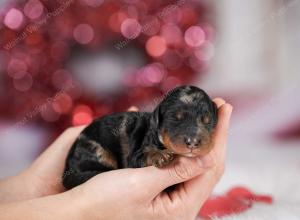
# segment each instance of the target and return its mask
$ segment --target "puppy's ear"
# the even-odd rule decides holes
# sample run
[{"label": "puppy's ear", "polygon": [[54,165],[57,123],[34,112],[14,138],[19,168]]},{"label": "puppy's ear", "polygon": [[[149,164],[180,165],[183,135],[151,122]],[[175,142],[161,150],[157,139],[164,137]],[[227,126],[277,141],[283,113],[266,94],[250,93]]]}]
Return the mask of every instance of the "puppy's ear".
[{"label": "puppy's ear", "polygon": [[150,126],[155,129],[158,129],[159,128],[160,120],[160,107],[158,107],[153,111],[150,121]]}]

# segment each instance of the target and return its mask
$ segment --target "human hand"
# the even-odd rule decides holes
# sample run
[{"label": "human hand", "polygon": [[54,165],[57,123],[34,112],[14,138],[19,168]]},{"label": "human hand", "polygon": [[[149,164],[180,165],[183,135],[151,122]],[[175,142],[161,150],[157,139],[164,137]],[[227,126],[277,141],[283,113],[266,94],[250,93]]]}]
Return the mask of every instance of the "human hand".
[{"label": "human hand", "polygon": [[[181,219],[190,220],[195,219],[202,205],[207,199],[215,185],[218,182],[224,171],[225,148],[227,140],[227,136],[232,107],[221,99],[214,99],[219,109],[219,120],[214,135],[214,148],[209,154],[201,158],[180,158],[174,163],[168,167],[163,169],[158,169],[154,167],[150,167],[135,169],[125,169],[106,172],[96,176],[84,184],[81,185],[68,192],[72,195],[74,201],[78,201],[76,206],[80,212],[79,216],[83,216],[83,219],[109,219],[113,220],[134,219]],[[178,183],[174,191],[168,192],[163,190]]]},{"label": "human hand", "polygon": [[15,176],[5,179],[0,182],[0,203],[7,202],[12,202],[31,199],[40,197],[50,195],[56,194],[65,191],[61,183],[65,162],[66,157],[71,146],[78,135],[83,130],[84,126],[79,127],[69,128],[62,134],[35,160],[31,166],[19,174]]},{"label": "human hand", "polygon": [[[108,215],[110,219],[124,219],[124,216],[134,219],[142,216],[143,219],[167,219],[171,218],[192,219],[197,213],[202,204],[206,200],[214,186],[222,174],[224,161],[226,137],[231,110],[231,106],[225,103],[222,99],[215,100],[219,108],[219,121],[215,135],[215,146],[212,152],[204,158],[202,158],[203,166],[199,166],[197,159],[193,159],[181,158],[178,163],[172,167],[165,169],[158,169],[151,167],[136,169],[120,170],[104,173],[95,177],[86,183],[70,191],[65,195],[53,197],[53,208],[61,199],[57,198],[65,198],[63,204],[72,203],[78,212],[78,216],[83,216],[96,217],[101,214],[101,219]],[[40,187],[46,190],[37,190],[24,196],[35,198],[39,196],[54,194],[63,191],[60,180],[63,170],[65,157],[74,140],[83,128],[72,128],[65,132],[46,152],[42,154],[28,170],[23,173],[23,178],[27,177],[33,188]],[[170,193],[162,192],[162,190],[169,186],[180,182],[184,182],[177,186],[176,190]],[[36,203],[38,204],[44,202],[51,203],[46,198]],[[213,162],[212,168],[207,168]],[[22,190],[27,191],[25,185]],[[19,181],[22,185],[25,182]],[[157,181],[159,177],[161,181]]]},{"label": "human hand", "polygon": [[[35,160],[31,166],[19,174],[15,176],[0,181],[0,203],[7,202],[13,202],[37,198],[45,196],[57,194],[65,191],[65,190],[62,184],[62,178],[64,170],[65,162],[68,153],[72,145],[85,126],[80,126],[76,127],[72,127],[63,132],[39,157]],[[127,111],[137,111],[137,107],[132,107]]]}]

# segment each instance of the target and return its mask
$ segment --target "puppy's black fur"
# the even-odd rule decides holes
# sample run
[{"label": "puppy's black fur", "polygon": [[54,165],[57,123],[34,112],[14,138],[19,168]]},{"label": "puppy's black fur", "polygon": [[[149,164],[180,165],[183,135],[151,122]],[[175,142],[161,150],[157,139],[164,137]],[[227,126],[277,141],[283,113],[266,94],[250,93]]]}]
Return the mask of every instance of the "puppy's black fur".
[{"label": "puppy's black fur", "polygon": [[170,91],[163,100],[152,113],[142,112],[129,112],[121,113],[105,116],[94,121],[82,132],[73,145],[68,155],[64,172],[69,174],[63,176],[63,184],[65,188],[70,189],[86,181],[96,175],[103,172],[111,170],[130,167],[135,168],[153,165],[157,167],[163,167],[169,164],[173,159],[175,154],[190,157],[204,155],[210,151],[212,147],[212,141],[213,131],[217,122],[217,107],[203,90],[193,86],[182,86]]}]

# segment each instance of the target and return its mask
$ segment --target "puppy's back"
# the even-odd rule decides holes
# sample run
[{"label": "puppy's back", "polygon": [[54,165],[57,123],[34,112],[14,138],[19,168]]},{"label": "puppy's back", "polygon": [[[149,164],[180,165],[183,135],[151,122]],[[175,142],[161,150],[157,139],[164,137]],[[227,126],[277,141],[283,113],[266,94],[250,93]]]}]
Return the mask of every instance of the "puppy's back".
[{"label": "puppy's back", "polygon": [[124,113],[118,113],[102,117],[93,121],[89,126],[85,128],[76,140],[71,149],[67,157],[64,175],[63,178],[63,185],[68,189],[72,188],[86,181],[99,173],[111,170],[123,168],[127,166],[128,158],[131,148],[131,137],[133,132],[138,132],[139,136],[143,136],[142,130],[147,130],[148,119],[151,113],[129,112]]}]

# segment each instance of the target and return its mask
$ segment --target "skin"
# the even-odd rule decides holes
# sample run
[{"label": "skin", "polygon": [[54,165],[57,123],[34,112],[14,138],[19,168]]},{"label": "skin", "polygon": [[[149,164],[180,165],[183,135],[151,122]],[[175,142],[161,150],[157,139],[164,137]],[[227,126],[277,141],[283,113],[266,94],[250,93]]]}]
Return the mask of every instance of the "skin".
[{"label": "skin", "polygon": [[[43,220],[52,219],[66,219],[79,220],[83,219],[98,220],[107,219],[114,220],[133,219],[158,220],[179,219],[194,220],[198,213],[200,208],[206,200],[224,172],[224,163],[228,129],[232,109],[232,105],[226,104],[224,100],[218,98],[214,100],[219,109],[219,121],[214,136],[214,149],[204,157],[194,158],[181,158],[167,168],[159,169],[152,166],[143,168],[115,170],[98,175],[81,185],[65,193],[60,180],[64,168],[64,164],[68,151],[75,139],[84,127],[71,128],[65,131],[30,167],[19,175],[0,181],[0,219],[5,220],[12,219],[16,220],[21,219]],[[174,191],[168,193],[162,190],[175,184],[179,184]],[[130,109],[135,111],[138,109]]]}]

